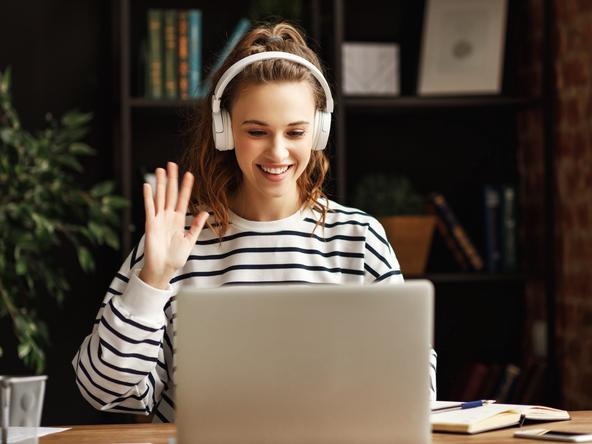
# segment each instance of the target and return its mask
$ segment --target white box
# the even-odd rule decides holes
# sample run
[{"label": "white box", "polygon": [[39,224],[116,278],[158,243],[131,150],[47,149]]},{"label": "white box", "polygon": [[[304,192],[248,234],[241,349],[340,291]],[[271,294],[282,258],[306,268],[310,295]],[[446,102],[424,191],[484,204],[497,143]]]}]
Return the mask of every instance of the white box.
[{"label": "white box", "polygon": [[343,93],[347,95],[399,95],[400,91],[399,72],[399,45],[394,43],[362,42],[347,42],[342,45]]}]

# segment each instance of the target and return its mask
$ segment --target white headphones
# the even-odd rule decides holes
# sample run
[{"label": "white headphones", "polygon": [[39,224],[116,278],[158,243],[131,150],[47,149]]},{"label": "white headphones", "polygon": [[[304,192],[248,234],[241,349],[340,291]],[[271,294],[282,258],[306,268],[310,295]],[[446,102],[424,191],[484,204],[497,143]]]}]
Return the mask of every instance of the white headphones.
[{"label": "white headphones", "polygon": [[223,151],[235,149],[232,133],[231,121],[229,112],[221,108],[220,102],[225,89],[231,80],[242,71],[245,67],[258,61],[272,59],[285,59],[302,65],[308,68],[321,85],[324,91],[326,99],[325,110],[316,110],[313,125],[313,150],[323,150],[327,143],[330,131],[331,117],[334,106],[333,100],[328,83],[318,68],[307,60],[294,54],[278,51],[269,51],[250,55],[240,60],[234,64],[222,75],[215,88],[212,98],[213,137],[216,149]]}]

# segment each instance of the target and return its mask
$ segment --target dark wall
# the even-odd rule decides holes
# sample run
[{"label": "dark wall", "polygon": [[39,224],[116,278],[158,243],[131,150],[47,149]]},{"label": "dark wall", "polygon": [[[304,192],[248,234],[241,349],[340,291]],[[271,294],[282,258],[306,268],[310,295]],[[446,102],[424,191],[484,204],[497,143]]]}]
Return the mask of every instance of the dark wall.
[{"label": "dark wall", "polygon": [[[3,2],[0,12],[0,70],[11,66],[13,75],[12,90],[15,106],[25,128],[31,130],[43,128],[45,113],[50,112],[57,117],[71,108],[94,113],[91,134],[86,141],[98,151],[98,156],[84,162],[85,173],[80,179],[85,186],[107,179],[113,179],[113,147],[112,118],[116,105],[114,91],[114,66],[112,54],[111,2],[104,0],[21,0],[13,2]],[[72,289],[62,309],[48,301],[40,315],[49,322],[52,344],[48,352],[48,366],[46,372],[49,378],[44,409],[43,425],[107,422],[118,422],[129,419],[120,415],[98,413],[83,400],[75,384],[71,361],[84,336],[90,332],[93,320],[108,284],[120,263],[120,253],[105,249],[96,249],[97,272],[91,275],[82,274],[69,250],[55,251],[69,269]],[[4,319],[0,324],[2,344],[8,351],[0,361],[0,374],[9,373],[24,374],[31,371],[22,367],[16,357],[8,323]]]}]

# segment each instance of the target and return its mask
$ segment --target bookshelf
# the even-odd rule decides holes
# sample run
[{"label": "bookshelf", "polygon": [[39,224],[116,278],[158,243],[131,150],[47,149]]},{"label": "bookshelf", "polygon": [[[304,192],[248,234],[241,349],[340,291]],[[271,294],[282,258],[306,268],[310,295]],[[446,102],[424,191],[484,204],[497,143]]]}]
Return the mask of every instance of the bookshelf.
[{"label": "bookshelf", "polygon": [[[520,36],[520,25],[514,18],[517,2],[509,2],[508,26],[505,53],[502,94],[485,96],[418,97],[416,92],[422,25],[425,1],[410,2],[402,0],[367,0],[363,2],[302,0],[301,16],[295,21],[307,31],[312,48],[318,50],[326,66],[336,105],[328,151],[332,168],[327,190],[332,198],[348,204],[356,184],[364,175],[378,172],[406,174],[421,192],[439,191],[444,194],[480,251],[484,248],[481,187],[487,183],[518,183],[520,179],[516,160],[518,114],[533,109],[546,113],[550,105],[544,91],[538,96],[527,96],[514,75],[518,55],[513,44]],[[121,235],[124,255],[129,252],[142,233],[143,209],[141,194],[142,172],[164,165],[167,160],[176,160],[181,152],[189,112],[199,103],[199,99],[182,100],[178,99],[157,100],[144,97],[141,92],[142,78],[138,65],[140,41],[146,30],[145,15],[149,8],[200,8],[203,14],[203,67],[211,66],[221,46],[240,18],[247,16],[251,2],[233,2],[231,8],[216,2],[181,0],[123,0],[114,2],[116,33],[114,43],[119,79],[118,117],[115,121],[116,154],[115,169],[122,192],[133,203],[123,216]],[[439,372],[440,394],[445,397],[459,370],[459,360],[482,360],[498,363],[519,362],[522,357],[524,302],[525,284],[529,277],[523,270],[507,273],[465,273],[445,265],[453,259],[442,252],[445,246],[439,245],[441,255],[433,254],[425,274],[408,278],[428,278],[436,284],[436,347],[440,355]],[[401,94],[396,97],[345,96],[336,85],[342,84],[341,45],[347,41],[397,42],[400,46]],[[493,335],[474,320],[476,312],[482,314],[479,321],[484,325],[500,323],[503,334]],[[549,316],[549,359],[553,360],[552,336],[554,325]],[[547,306],[553,311],[552,276],[551,272]],[[544,200],[552,201],[552,190],[549,185]],[[461,337],[468,327],[471,332],[468,342]],[[544,137],[548,152],[551,135],[547,133]]]}]

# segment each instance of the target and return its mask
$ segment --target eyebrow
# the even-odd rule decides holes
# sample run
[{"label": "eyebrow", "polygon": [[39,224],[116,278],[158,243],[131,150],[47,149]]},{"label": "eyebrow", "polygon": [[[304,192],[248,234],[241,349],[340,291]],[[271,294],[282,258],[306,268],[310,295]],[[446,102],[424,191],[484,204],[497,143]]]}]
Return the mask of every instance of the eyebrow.
[{"label": "eyebrow", "polygon": [[[241,125],[250,124],[254,124],[262,126],[269,126],[268,124],[262,121],[256,120],[246,120],[241,123]],[[304,124],[308,125],[310,123],[307,121],[298,121],[290,123],[287,126],[303,125]]]}]

